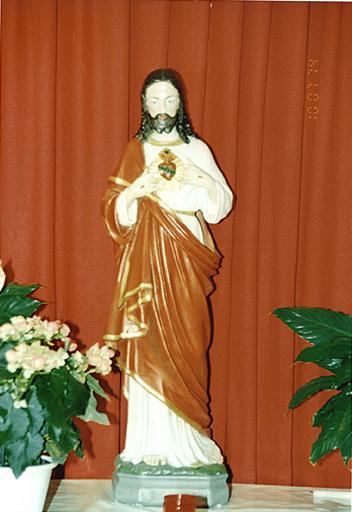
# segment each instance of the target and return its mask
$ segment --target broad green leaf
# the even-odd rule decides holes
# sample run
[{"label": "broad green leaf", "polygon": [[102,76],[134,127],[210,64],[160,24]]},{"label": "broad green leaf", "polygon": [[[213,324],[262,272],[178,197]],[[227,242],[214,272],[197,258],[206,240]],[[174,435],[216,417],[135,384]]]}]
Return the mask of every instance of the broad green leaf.
[{"label": "broad green leaf", "polygon": [[352,456],[352,402],[350,401],[345,411],[344,415],[340,424],[337,436],[342,457],[346,466],[348,462]]},{"label": "broad green leaf", "polygon": [[329,341],[337,337],[343,337],[352,338],[352,315],[348,315],[343,313],[321,308],[298,308],[290,307],[288,308],[278,308],[273,311],[274,315],[284,322],[291,329],[304,339],[314,344],[317,344]]},{"label": "broad green leaf", "polygon": [[0,394],[0,407],[1,409],[6,411],[6,413],[9,411],[12,406],[12,401],[13,403],[11,396],[9,392],[5,392],[7,393]]},{"label": "broad green leaf", "polygon": [[332,451],[339,448],[346,465],[351,457],[351,442],[352,438],[351,434],[352,420],[352,406],[350,401],[345,409],[331,409],[329,414],[325,415],[321,423],[322,430],[318,438],[312,447],[311,456],[311,462],[314,464],[321,458]]},{"label": "broad green leaf", "polygon": [[50,438],[46,440],[45,447],[45,451],[50,454],[50,456],[54,462],[61,464],[64,464],[69,454],[62,450],[58,442]]},{"label": "broad green leaf", "polygon": [[332,358],[328,360],[319,360],[319,362],[316,362],[320,367],[328,370],[334,373],[342,366],[344,362],[342,359],[338,358]]},{"label": "broad green leaf", "polygon": [[9,322],[12,316],[17,316],[21,315],[25,317],[31,316],[32,314],[36,312],[43,303],[40,301],[29,297],[17,296],[8,296],[0,294],[0,325]]},{"label": "broad green leaf", "polygon": [[26,437],[27,441],[27,448],[26,450],[28,459],[32,460],[31,464],[34,464],[38,459],[42,453],[44,445],[43,437],[38,433],[33,436],[30,434]]},{"label": "broad green leaf", "polygon": [[341,421],[343,417],[343,413],[340,410],[334,417],[333,421],[327,422],[323,424],[322,430],[317,440],[313,443],[310,456],[311,463],[314,464],[320,459],[329,453],[333,451],[339,447],[339,443],[337,435],[338,431],[338,426]]},{"label": "broad green leaf", "polygon": [[16,477],[20,476],[27,466],[34,465],[37,461],[42,452],[44,444],[42,437],[38,434],[32,437],[29,433],[25,437],[6,447],[6,453],[8,462]]},{"label": "broad green leaf", "polygon": [[49,375],[38,375],[36,378],[37,397],[41,407],[42,407],[44,417],[49,421],[57,425],[62,425],[65,421],[65,412],[62,401],[60,395],[54,394],[52,389],[50,385],[50,380]]},{"label": "broad green leaf", "polygon": [[88,375],[87,378],[87,383],[92,391],[93,391],[98,395],[108,400],[109,402],[109,398],[108,396],[105,392],[100,385],[99,381],[91,375]]},{"label": "broad green leaf", "polygon": [[346,467],[352,457],[352,434],[351,425],[350,427],[350,431],[346,432],[346,436],[340,442],[340,446],[339,446],[341,453],[343,459]]},{"label": "broad green leaf", "polygon": [[20,408],[20,409],[11,408],[8,418],[9,426],[6,437],[6,443],[8,442],[12,443],[17,441],[25,436],[29,428],[29,420],[28,415],[25,409]]},{"label": "broad green leaf", "polygon": [[9,380],[14,378],[14,374],[5,369],[0,366],[0,381],[2,381]]},{"label": "broad green leaf", "polygon": [[105,413],[98,412],[97,409],[97,401],[92,390],[90,397],[87,407],[87,408],[84,414],[79,416],[82,419],[87,422],[89,421],[93,421],[100,424],[105,425],[109,425],[110,423],[108,417]]},{"label": "broad green leaf", "polygon": [[21,285],[11,282],[10,282],[2,289],[1,294],[1,295],[8,296],[25,296],[29,295],[41,287],[37,284],[25,285]]},{"label": "broad green leaf", "polygon": [[7,434],[10,426],[8,419],[8,408],[4,402],[4,399],[1,404],[6,406],[4,407],[0,406],[0,447],[5,444],[4,443],[6,438],[7,438]]},{"label": "broad green leaf", "polygon": [[334,373],[335,373],[336,377],[340,382],[341,383],[346,383],[351,382],[352,376],[351,358],[348,358],[343,361],[343,363],[340,368],[336,369]]},{"label": "broad green leaf", "polygon": [[351,382],[345,386],[345,387],[341,389],[340,393],[331,397],[315,414],[312,422],[313,426],[321,426],[328,416],[333,415],[335,412],[340,411],[344,412],[349,405],[351,400],[351,395],[350,397],[351,389]]},{"label": "broad green leaf", "polygon": [[54,369],[51,373],[46,376],[46,382],[50,389],[52,393],[53,398],[55,399],[63,397],[63,399],[68,394],[67,385],[67,380],[70,374],[65,367],[59,367],[61,368]]},{"label": "broad green leaf", "polygon": [[[62,427],[56,427],[53,425],[48,425],[48,434],[51,440],[54,442],[61,453],[61,458],[64,454],[66,458],[72,449],[74,452],[80,444],[80,434],[78,428],[71,422],[66,424]],[[51,456],[53,454],[50,452]]]},{"label": "broad green leaf", "polygon": [[333,359],[340,358],[342,359],[349,356],[352,357],[352,343],[350,339],[342,338],[334,339],[328,342],[323,342],[311,347],[305,348],[297,357],[296,361],[309,362],[316,362],[318,365],[320,360]]},{"label": "broad green leaf", "polygon": [[55,425],[64,429],[66,423],[70,418],[84,413],[89,399],[89,389],[72,377],[65,367],[53,370],[49,375],[37,376],[37,383],[38,399],[45,412],[46,417]]},{"label": "broad green leaf", "polygon": [[33,388],[29,393],[27,399],[28,406],[27,408],[27,412],[29,419],[29,429],[31,434],[34,435],[39,432],[44,422],[44,412],[42,408],[38,399],[36,388]]},{"label": "broad green leaf", "polygon": [[289,404],[290,409],[294,408],[301,404],[301,403],[315,394],[321,390],[334,389],[338,388],[338,383],[335,376],[323,376],[312,380],[301,387],[296,391],[294,395]]},{"label": "broad green leaf", "polygon": [[[56,418],[54,422],[59,425],[65,422],[73,416],[77,416],[84,413],[88,402],[90,393],[88,387],[76,380],[65,367],[61,367],[61,368],[53,370],[49,376],[46,376],[46,405],[52,418]],[[49,397],[48,394],[50,388],[51,401],[59,404],[61,419],[62,421],[57,421],[57,415],[53,409],[52,404],[48,404]],[[42,404],[42,399],[40,395],[40,401]]]},{"label": "broad green leaf", "polygon": [[90,396],[90,392],[88,388],[83,384],[79,382],[67,371],[67,379],[66,383],[67,389],[67,395],[65,398],[65,408],[67,416],[71,417],[76,416],[83,414],[86,409]]},{"label": "broad green leaf", "polygon": [[[71,425],[66,425],[64,429],[52,428],[49,424],[47,431],[45,448],[55,462],[62,464],[65,462],[71,450],[75,452],[77,456],[81,458],[83,457],[82,442],[80,439],[80,432],[77,426],[71,422]],[[63,431],[71,430],[70,436],[71,442],[70,444],[67,440],[67,432]]]},{"label": "broad green leaf", "polygon": [[[66,460],[71,449],[67,451],[66,446],[63,447],[61,443],[60,434],[58,437],[59,441],[53,438],[48,434],[46,437],[45,451],[49,453],[53,461],[60,464],[64,464]],[[77,428],[77,442],[73,448],[73,452],[74,451],[78,457],[83,458],[82,442],[79,438],[79,431]],[[56,436],[56,433],[51,432],[52,435]]]},{"label": "broad green leaf", "polygon": [[24,437],[22,439],[12,444],[6,444],[5,449],[5,459],[12,470],[16,478],[18,478],[27,466],[27,461],[25,455],[25,447],[26,441]]}]

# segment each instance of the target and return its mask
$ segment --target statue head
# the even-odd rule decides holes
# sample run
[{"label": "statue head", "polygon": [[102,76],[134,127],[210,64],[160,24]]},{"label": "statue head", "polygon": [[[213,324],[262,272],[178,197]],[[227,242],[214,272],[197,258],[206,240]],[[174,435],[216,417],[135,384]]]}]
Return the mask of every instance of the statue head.
[{"label": "statue head", "polygon": [[141,125],[136,135],[137,138],[143,142],[146,141],[153,131],[160,133],[170,133],[175,126],[181,139],[187,144],[190,140],[190,136],[195,136],[186,112],[184,98],[182,83],[178,73],[171,69],[158,69],[151,72],[145,79],[141,93],[142,109],[142,116]]}]

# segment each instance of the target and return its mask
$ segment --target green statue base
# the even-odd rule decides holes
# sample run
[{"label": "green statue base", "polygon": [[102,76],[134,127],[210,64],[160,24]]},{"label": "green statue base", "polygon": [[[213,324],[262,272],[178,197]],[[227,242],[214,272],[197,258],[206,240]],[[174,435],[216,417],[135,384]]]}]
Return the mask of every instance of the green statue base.
[{"label": "green statue base", "polygon": [[193,468],[187,467],[177,468],[166,465],[160,466],[149,466],[143,463],[137,465],[122,462],[117,458],[116,470],[114,471],[112,479],[114,499],[119,502],[143,506],[162,506],[166,495],[179,494],[188,494],[196,496],[208,507],[214,507],[226,504],[229,499],[229,487],[226,482],[228,477],[227,471],[224,465],[217,464]]}]

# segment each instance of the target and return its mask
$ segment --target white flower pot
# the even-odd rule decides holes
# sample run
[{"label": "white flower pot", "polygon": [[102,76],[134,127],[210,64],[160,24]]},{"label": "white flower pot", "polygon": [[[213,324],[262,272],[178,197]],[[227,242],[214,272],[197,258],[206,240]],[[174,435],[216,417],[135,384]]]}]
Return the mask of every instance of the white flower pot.
[{"label": "white flower pot", "polygon": [[42,512],[50,481],[52,469],[58,465],[55,463],[46,463],[38,466],[31,466],[27,468],[18,479],[15,478],[11,469],[6,467],[0,467],[0,512]]}]

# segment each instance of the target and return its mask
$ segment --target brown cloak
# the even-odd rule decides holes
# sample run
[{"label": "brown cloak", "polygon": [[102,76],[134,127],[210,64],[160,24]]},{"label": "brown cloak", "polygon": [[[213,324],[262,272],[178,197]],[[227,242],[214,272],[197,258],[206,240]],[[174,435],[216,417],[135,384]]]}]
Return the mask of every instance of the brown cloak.
[{"label": "brown cloak", "polygon": [[[115,200],[119,193],[142,173],[145,168],[143,146],[137,139],[133,139],[128,145],[124,155],[117,168],[116,175],[109,179],[111,184],[103,200],[103,215],[109,234],[114,239],[118,269],[118,277],[106,329],[105,342],[119,351],[118,362],[120,368],[194,427],[207,434],[210,421],[208,410],[208,371],[206,354],[210,338],[210,322],[207,297],[213,289],[212,277],[217,271],[220,261],[219,254],[201,243],[173,212],[154,197],[149,196],[138,200],[138,216],[136,224],[131,228],[116,227],[114,210]],[[133,335],[124,330],[126,317],[134,329]],[[207,229],[203,220],[202,227]],[[204,232],[207,238],[210,232]]]}]

